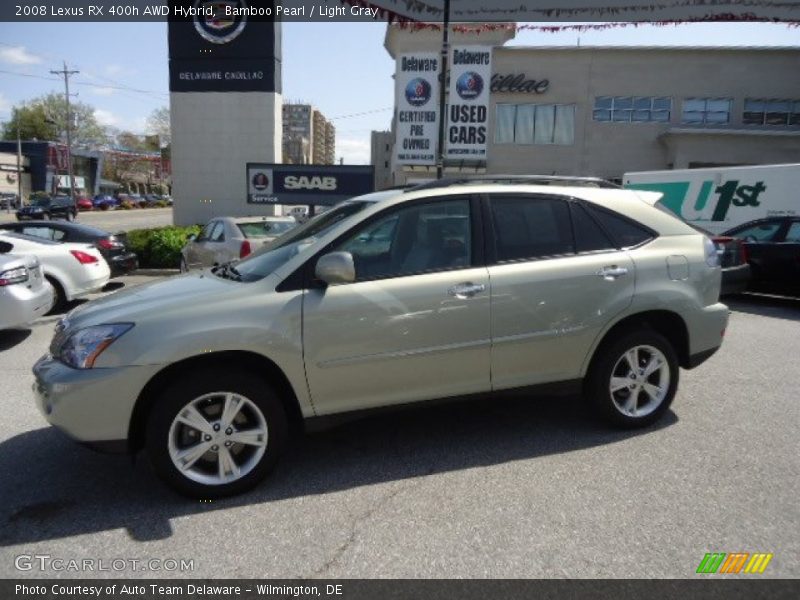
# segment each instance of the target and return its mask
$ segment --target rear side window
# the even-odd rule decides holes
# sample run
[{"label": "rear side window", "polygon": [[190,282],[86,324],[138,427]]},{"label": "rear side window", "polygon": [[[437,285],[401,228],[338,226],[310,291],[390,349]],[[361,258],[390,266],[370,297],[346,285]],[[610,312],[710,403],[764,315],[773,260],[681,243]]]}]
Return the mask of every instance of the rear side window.
[{"label": "rear side window", "polygon": [[495,196],[490,199],[497,258],[498,262],[512,261],[570,254],[575,252],[568,205],[565,200],[536,197]]},{"label": "rear side window", "polygon": [[626,248],[636,246],[645,242],[653,238],[654,236],[651,231],[629,219],[610,211],[591,205],[588,209],[592,215],[612,238],[618,248]]},{"label": "rear side window", "polygon": [[616,249],[615,244],[589,214],[583,206],[575,201],[570,204],[571,209],[577,252],[589,252]]}]

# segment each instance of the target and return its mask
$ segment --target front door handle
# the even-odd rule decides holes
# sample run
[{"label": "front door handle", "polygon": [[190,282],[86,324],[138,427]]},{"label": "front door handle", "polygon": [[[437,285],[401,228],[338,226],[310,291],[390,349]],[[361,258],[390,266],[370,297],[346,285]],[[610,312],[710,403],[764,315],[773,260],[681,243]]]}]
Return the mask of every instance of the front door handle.
[{"label": "front door handle", "polygon": [[471,282],[464,282],[456,285],[448,289],[448,294],[457,298],[462,299],[470,298],[485,291],[486,287],[484,284],[475,284]]},{"label": "front door handle", "polygon": [[609,281],[617,280],[617,278],[627,274],[629,270],[625,267],[620,267],[616,265],[606,266],[601,269],[597,272],[597,275]]}]

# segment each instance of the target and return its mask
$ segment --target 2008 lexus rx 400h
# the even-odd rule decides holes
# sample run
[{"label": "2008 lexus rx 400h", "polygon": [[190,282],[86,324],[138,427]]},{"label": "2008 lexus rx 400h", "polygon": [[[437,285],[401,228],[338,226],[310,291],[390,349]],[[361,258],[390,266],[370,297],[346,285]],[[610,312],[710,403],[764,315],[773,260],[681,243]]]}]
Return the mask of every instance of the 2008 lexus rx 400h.
[{"label": "2008 lexus rx 400h", "polygon": [[718,302],[721,273],[713,242],[655,205],[660,194],[617,189],[599,181],[529,178],[438,183],[356,197],[310,220],[244,260],[116,293],[76,308],[59,323],[49,351],[34,367],[36,400],[48,421],[79,441],[99,447],[146,451],[161,478],[184,494],[208,498],[241,492],[257,483],[272,468],[285,445],[291,422],[381,407],[548,384],[582,385],[583,393],[605,419],[621,427],[641,427],[656,421],[669,407],[678,387],[679,368],[694,368],[719,349],[728,319],[728,308]]}]

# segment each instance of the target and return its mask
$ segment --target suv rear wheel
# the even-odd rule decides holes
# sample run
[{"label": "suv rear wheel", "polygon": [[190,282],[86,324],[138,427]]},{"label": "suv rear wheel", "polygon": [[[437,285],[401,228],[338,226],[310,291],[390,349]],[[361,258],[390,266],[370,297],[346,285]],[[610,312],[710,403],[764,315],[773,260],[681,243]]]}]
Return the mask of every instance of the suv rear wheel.
[{"label": "suv rear wheel", "polygon": [[611,424],[627,428],[644,427],[658,420],[669,407],[676,393],[679,379],[679,367],[676,353],[669,341],[658,332],[648,329],[630,330],[600,346],[586,381],[585,396],[603,417]]},{"label": "suv rear wheel", "polygon": [[275,465],[287,439],[287,418],[281,401],[261,379],[247,372],[232,370],[213,370],[174,381],[157,399],[148,421],[146,436],[146,449],[156,471],[165,482],[180,493],[191,497],[206,499],[241,493],[255,486]]}]

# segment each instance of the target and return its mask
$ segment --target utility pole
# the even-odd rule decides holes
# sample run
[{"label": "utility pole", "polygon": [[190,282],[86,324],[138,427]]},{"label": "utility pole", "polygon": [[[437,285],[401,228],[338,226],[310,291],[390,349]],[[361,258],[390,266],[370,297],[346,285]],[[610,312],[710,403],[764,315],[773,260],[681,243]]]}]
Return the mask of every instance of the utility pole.
[{"label": "utility pole", "polygon": [[444,174],[445,154],[445,134],[447,114],[446,115],[447,103],[447,91],[448,79],[447,77],[449,50],[450,8],[450,0],[444,0],[444,15],[442,29],[442,37],[441,60],[442,66],[440,78],[439,103],[440,120],[438,134],[437,179],[442,179]]},{"label": "utility pole", "polygon": [[22,155],[21,146],[20,123],[19,113],[17,110],[16,117],[17,149],[17,184],[18,190],[19,208],[22,208],[23,204],[22,181]]},{"label": "utility pole", "polygon": [[63,70],[59,71],[50,71],[51,74],[63,76],[65,85],[66,115],[67,160],[67,167],[70,186],[70,196],[75,201],[75,196],[74,177],[72,165],[71,131],[72,125],[72,121],[70,104],[69,81],[69,77],[80,72],[76,70],[69,71],[67,67],[65,60],[63,66]]}]

